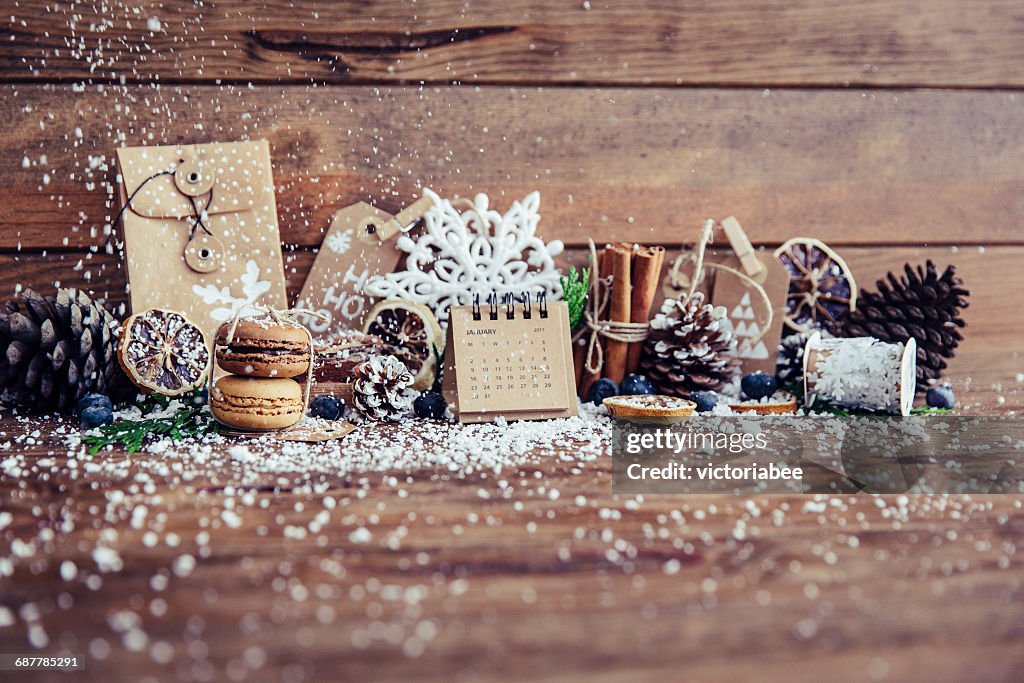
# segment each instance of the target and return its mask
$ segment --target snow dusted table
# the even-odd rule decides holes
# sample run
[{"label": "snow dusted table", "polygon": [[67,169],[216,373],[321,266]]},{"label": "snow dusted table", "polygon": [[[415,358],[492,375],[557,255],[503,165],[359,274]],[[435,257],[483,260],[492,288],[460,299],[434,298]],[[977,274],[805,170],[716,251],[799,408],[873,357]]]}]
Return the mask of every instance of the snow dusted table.
[{"label": "snow dusted table", "polygon": [[[70,429],[57,423],[6,416],[3,421],[0,492],[0,652],[63,651],[87,655],[86,680],[174,680],[680,680],[1011,680],[1021,672],[1021,543],[1024,538],[1024,511],[1018,496],[646,496],[612,496],[604,423],[589,422],[568,433],[554,424],[462,434],[425,423],[355,434],[348,450],[265,449],[235,441],[182,451],[67,458]],[[970,393],[975,413],[995,404],[992,394]],[[349,450],[371,471],[346,473]],[[1019,391],[999,408],[1019,410]]]}]

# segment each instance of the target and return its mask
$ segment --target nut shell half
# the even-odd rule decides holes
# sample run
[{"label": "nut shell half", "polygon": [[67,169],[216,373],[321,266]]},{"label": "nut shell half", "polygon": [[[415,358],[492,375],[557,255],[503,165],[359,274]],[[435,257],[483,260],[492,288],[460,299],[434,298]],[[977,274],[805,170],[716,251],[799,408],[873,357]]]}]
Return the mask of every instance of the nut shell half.
[{"label": "nut shell half", "polygon": [[695,402],[673,396],[663,395],[633,395],[629,396],[617,396],[604,399],[602,404],[606,407],[610,415],[640,422],[667,423],[682,421],[693,414],[697,406]]}]

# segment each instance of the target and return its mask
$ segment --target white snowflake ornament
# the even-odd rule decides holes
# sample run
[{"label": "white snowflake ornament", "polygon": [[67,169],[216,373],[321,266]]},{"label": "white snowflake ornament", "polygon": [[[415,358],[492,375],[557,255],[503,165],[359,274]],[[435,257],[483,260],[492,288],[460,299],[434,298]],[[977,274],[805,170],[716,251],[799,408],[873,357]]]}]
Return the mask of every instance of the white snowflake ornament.
[{"label": "white snowflake ornament", "polygon": [[372,297],[408,299],[431,307],[442,326],[446,323],[450,306],[472,304],[474,295],[478,293],[483,301],[490,293],[536,293],[542,288],[552,299],[561,296],[560,272],[556,267],[553,259],[564,251],[564,244],[558,240],[546,243],[535,234],[540,218],[539,210],[540,196],[536,191],[513,203],[505,214],[490,209],[488,195],[479,193],[465,212],[458,211],[451,202],[426,189],[425,192],[435,203],[424,215],[425,229],[415,241],[405,234],[397,240],[397,247],[407,254],[405,270],[370,278],[364,291]]}]

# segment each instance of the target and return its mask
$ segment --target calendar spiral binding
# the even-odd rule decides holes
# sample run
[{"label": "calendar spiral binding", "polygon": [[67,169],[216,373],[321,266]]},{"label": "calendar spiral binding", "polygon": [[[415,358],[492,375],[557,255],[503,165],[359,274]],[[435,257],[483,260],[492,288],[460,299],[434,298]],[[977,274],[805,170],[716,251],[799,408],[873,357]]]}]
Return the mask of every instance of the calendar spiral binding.
[{"label": "calendar spiral binding", "polygon": [[[512,292],[507,292],[499,295],[496,291],[492,291],[485,300],[489,320],[495,321],[499,320],[501,308],[505,308],[505,320],[515,320],[515,308],[518,303],[522,306],[521,315],[522,319],[532,319],[533,313],[531,298],[536,302],[539,317],[543,319],[548,318],[547,292],[543,291],[538,292],[531,297],[530,292],[524,292],[518,295]],[[473,297],[472,312],[473,320],[478,321],[483,320],[483,312],[481,302],[481,296],[478,291]]]}]

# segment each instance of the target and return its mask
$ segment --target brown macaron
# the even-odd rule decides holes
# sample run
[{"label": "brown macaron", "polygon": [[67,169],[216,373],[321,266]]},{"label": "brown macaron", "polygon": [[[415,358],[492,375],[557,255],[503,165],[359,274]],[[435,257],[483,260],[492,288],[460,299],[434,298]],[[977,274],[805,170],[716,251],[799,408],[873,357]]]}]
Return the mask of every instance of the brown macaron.
[{"label": "brown macaron", "polygon": [[217,380],[210,395],[210,407],[215,418],[225,425],[251,430],[269,430],[286,428],[295,424],[301,419],[303,412],[303,388],[297,381],[285,378],[262,378],[227,375]]},{"label": "brown macaron", "polygon": [[220,327],[216,337],[216,360],[219,367],[228,372],[242,376],[268,378],[286,378],[295,377],[307,371],[310,363],[309,339],[305,328],[295,323],[273,321],[268,318],[238,321],[229,344],[228,339],[230,324],[226,323]]}]

